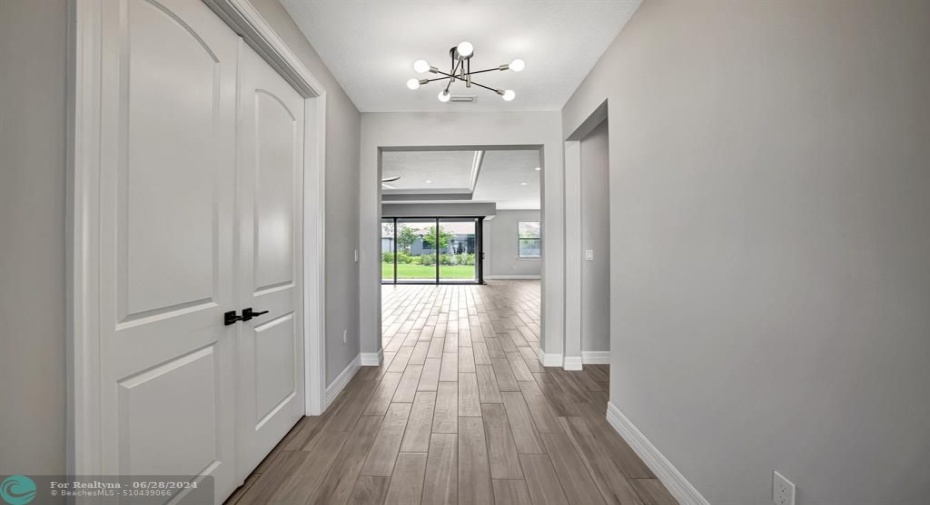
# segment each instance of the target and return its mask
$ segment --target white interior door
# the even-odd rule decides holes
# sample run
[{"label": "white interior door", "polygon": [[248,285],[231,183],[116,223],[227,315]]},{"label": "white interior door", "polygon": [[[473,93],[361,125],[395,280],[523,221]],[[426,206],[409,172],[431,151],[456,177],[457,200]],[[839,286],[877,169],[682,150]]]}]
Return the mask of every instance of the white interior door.
[{"label": "white interior door", "polygon": [[218,501],[235,489],[234,430],[234,343],[236,327],[223,325],[223,312],[236,308],[234,277],[234,229],[236,93],[238,36],[201,2],[185,0],[117,0],[102,3],[102,50],[100,224],[100,412],[102,472],[113,475],[213,475]]},{"label": "white interior door", "polygon": [[302,300],[302,215],[304,136],[304,99],[251,48],[241,42],[239,93],[240,98],[238,223],[240,307],[253,309],[258,315],[239,324],[238,410],[237,447],[240,478],[248,475],[304,414],[304,380]]}]

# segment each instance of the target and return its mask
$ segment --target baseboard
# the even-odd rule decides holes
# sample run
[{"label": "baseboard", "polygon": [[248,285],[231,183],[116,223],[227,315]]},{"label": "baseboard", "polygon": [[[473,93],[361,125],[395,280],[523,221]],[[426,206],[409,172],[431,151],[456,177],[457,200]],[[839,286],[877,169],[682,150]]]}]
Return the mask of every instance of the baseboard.
[{"label": "baseboard", "polygon": [[484,275],[484,280],[540,280],[542,276],[538,275]]},{"label": "baseboard", "polygon": [[358,371],[360,367],[361,355],[357,355],[345,368],[330,385],[326,387],[325,391],[323,411],[325,411]]},{"label": "baseboard", "polygon": [[606,365],[610,365],[610,351],[582,351],[581,356],[581,360],[583,364]]},{"label": "baseboard", "polygon": [[577,356],[573,357],[566,356],[564,359],[564,364],[563,369],[571,371],[578,371],[582,370],[582,358]]},{"label": "baseboard", "polygon": [[697,490],[671,463],[633,424],[612,402],[608,402],[607,415],[607,421],[632,448],[681,505],[709,505],[709,503]]},{"label": "baseboard", "polygon": [[360,353],[360,359],[361,366],[380,366],[383,362],[383,349],[381,349],[376,353]]},{"label": "baseboard", "polygon": [[546,354],[540,349],[537,354],[540,362],[544,367],[563,367],[563,354]]}]

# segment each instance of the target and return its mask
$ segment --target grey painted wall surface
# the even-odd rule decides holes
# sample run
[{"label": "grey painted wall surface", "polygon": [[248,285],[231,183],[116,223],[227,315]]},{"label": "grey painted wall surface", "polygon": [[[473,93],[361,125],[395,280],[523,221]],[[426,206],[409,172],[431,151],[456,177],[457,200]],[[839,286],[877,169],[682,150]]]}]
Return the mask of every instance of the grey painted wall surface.
[{"label": "grey painted wall surface", "polygon": [[[378,162],[379,147],[450,146],[542,146],[542,220],[547,236],[564,236],[563,183],[564,178],[561,133],[561,114],[557,111],[537,112],[463,113],[363,113],[361,141],[361,224],[359,241],[362,261],[360,269],[362,350],[366,353],[375,353],[381,348],[380,311],[380,178]],[[542,323],[543,336],[540,346],[547,353],[562,353],[564,325],[564,249],[559,241],[544,241]]]},{"label": "grey painted wall surface", "polygon": [[382,217],[481,217],[494,216],[496,212],[496,204],[492,202],[456,202],[452,203],[382,203]]},{"label": "grey painted wall surface", "polygon": [[611,260],[611,400],[712,504],[771,504],[772,469],[777,469],[798,486],[798,504],[917,504],[930,497],[930,359],[930,93],[930,3],[925,1],[761,2],[727,1],[701,2],[652,0],[644,3],[563,109],[563,131],[570,132],[605,99],[609,99]]},{"label": "grey painted wall surface", "polygon": [[[359,299],[358,266],[353,257],[357,247],[359,216],[359,157],[360,113],[345,93],[289,15],[277,0],[250,0],[255,7],[326,89],[326,200],[325,204],[326,304],[326,369],[327,383],[331,383],[359,353]],[[343,330],[348,330],[348,343],[343,343]]]},{"label": "grey painted wall surface", "polygon": [[[65,282],[66,128],[67,3],[63,0],[1,0],[0,5],[0,68],[15,70],[0,72],[0,147],[3,181],[0,187],[0,237],[4,237],[0,253],[0,385],[0,473],[59,474],[65,471]],[[327,233],[328,284],[327,289],[327,376],[331,381],[358,352],[357,337],[344,346],[341,341],[342,328],[349,328],[349,335],[358,335],[357,270],[352,257],[357,234],[359,114],[276,0],[257,0],[254,4],[327,88],[327,229],[349,230],[341,234]]]},{"label": "grey painted wall surface", "polygon": [[518,259],[518,221],[540,221],[540,210],[499,210],[493,219],[485,221],[484,226],[485,239],[483,243],[485,255],[484,276],[540,276],[542,268],[542,259]]},{"label": "grey painted wall surface", "polygon": [[610,241],[608,173],[608,124],[605,120],[580,142],[581,174],[581,212],[582,244],[573,246],[594,251],[593,261],[583,260],[582,265],[582,293],[581,316],[582,330],[581,351],[610,351]]},{"label": "grey painted wall surface", "polygon": [[0,289],[0,474],[59,474],[65,471],[65,197],[66,175],[65,168],[67,40],[67,3],[63,0],[1,0],[0,5],[0,113]]}]

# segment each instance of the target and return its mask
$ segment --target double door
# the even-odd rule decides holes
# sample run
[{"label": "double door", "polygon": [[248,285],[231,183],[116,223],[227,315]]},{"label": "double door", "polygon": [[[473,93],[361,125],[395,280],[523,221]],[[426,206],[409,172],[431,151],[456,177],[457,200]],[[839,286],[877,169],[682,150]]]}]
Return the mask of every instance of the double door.
[{"label": "double door", "polygon": [[108,475],[166,475],[213,478],[217,504],[230,494],[304,413],[302,317],[302,212],[304,140],[303,98],[202,2],[186,0],[121,0],[103,3],[102,17],[100,222],[99,320],[101,471]]}]

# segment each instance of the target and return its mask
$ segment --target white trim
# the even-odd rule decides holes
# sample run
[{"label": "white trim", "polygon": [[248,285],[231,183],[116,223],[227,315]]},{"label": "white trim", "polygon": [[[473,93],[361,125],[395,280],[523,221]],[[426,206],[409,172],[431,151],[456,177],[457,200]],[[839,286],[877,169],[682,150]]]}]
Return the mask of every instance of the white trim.
[{"label": "white trim", "polygon": [[325,162],[326,90],[248,0],[202,0],[215,12],[305,98],[305,138],[316,138],[316,145],[305,142],[304,173],[304,291],[305,414],[310,416],[322,414],[325,409],[325,252]]},{"label": "white trim", "polygon": [[539,349],[537,353],[540,364],[545,367],[563,367],[563,354],[545,354],[543,350]]},{"label": "white trim", "polygon": [[608,402],[606,419],[618,433],[634,450],[681,505],[709,505],[709,503],[697,490],[619,409],[612,402]]},{"label": "white trim", "polygon": [[570,371],[578,371],[582,370],[582,358],[577,356],[565,356],[563,368]]},{"label": "white trim", "polygon": [[360,353],[361,361],[361,366],[380,366],[383,362],[383,348],[374,353]]},{"label": "white trim", "polygon": [[326,92],[322,85],[248,0],[203,0],[203,2],[213,10],[281,75],[306,98],[320,96]]},{"label": "white trim", "polygon": [[325,390],[324,410],[328,408],[358,371],[361,365],[361,355],[357,355]]},{"label": "white trim", "polygon": [[538,275],[485,275],[484,278],[486,280],[540,280],[542,276]]},{"label": "white trim", "polygon": [[102,3],[72,0],[69,4],[69,34],[68,91],[67,200],[67,277],[66,371],[67,385],[66,468],[69,474],[102,475],[100,413],[99,354],[100,350],[98,309],[99,287],[96,272],[99,261],[99,232],[97,224],[99,213],[100,124],[101,118]]},{"label": "white trim", "polygon": [[[102,65],[102,0],[69,0],[68,132],[67,159],[67,288],[66,363],[68,383],[66,468],[69,474],[98,475],[102,473],[99,364],[100,339],[98,306],[99,228],[99,189]],[[305,133],[316,135],[316,145],[306,145],[305,165],[304,266],[305,409],[308,416],[323,413],[325,394],[325,256],[324,252],[325,129],[326,91],[319,82],[247,0],[202,0],[212,9],[294,87],[305,99]]]},{"label": "white trim", "polygon": [[582,351],[581,356],[581,360],[583,364],[606,365],[610,365],[610,351]]},{"label": "white trim", "polygon": [[306,414],[312,416],[322,414],[328,404],[324,399],[326,364],[325,336],[326,332],[325,309],[326,268],[325,263],[325,162],[326,94],[322,93],[317,99],[305,99],[305,138],[316,138],[316,145],[305,145],[304,211],[304,256],[305,360],[305,388],[307,395],[305,406]]}]

